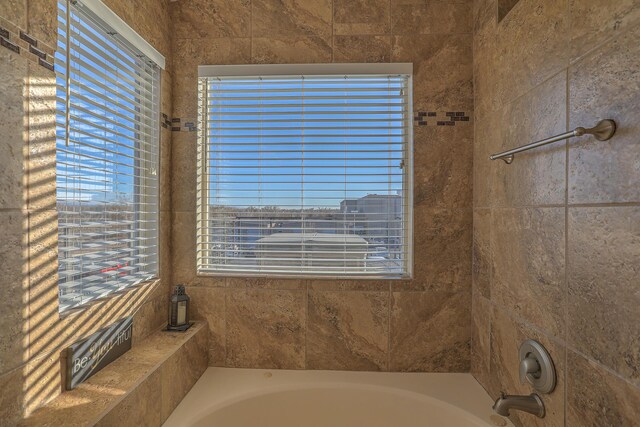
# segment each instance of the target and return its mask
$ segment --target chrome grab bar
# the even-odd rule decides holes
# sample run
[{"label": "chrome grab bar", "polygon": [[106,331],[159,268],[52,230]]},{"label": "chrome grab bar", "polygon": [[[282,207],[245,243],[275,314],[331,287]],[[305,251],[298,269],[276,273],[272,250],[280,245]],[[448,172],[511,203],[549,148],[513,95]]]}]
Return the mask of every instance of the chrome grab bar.
[{"label": "chrome grab bar", "polygon": [[502,159],[505,163],[510,164],[513,162],[514,156],[517,153],[525,151],[542,146],[565,139],[578,136],[582,136],[588,134],[593,135],[598,141],[605,141],[611,138],[614,134],[616,130],[616,122],[610,119],[600,120],[593,128],[578,127],[571,131],[545,139],[541,140],[513,149],[496,154],[491,155],[488,157],[492,160]]}]

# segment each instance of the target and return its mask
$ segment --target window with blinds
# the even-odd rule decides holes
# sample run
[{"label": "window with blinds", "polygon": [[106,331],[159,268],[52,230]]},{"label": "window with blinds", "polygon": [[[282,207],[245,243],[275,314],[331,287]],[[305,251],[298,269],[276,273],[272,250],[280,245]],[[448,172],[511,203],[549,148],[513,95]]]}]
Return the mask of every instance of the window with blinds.
[{"label": "window with blinds", "polygon": [[57,166],[56,189],[59,224],[59,299],[61,312],[157,276],[158,267],[157,243],[158,213],[159,68],[81,3],[63,1],[58,3],[58,42],[55,65],[57,76]]},{"label": "window with blinds", "polygon": [[[262,66],[228,67],[242,70],[242,75],[224,75],[225,66],[201,67],[199,83],[200,107],[198,165],[197,267],[200,274],[361,278],[372,277],[405,278],[411,274],[412,163],[411,154],[411,72],[371,74],[376,64],[346,67],[353,73],[340,73],[340,64],[322,66],[302,66],[304,73],[283,75],[284,66]],[[411,64],[378,64],[387,67],[397,65],[405,71]],[[274,73],[260,73],[266,69]]]}]

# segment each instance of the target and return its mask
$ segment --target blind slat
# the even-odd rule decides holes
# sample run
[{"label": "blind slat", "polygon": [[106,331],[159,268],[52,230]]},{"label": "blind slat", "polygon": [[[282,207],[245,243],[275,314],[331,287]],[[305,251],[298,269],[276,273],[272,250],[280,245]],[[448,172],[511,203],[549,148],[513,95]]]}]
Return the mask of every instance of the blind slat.
[{"label": "blind slat", "polygon": [[[406,112],[408,111],[405,105],[398,103],[384,103],[380,102],[372,103],[360,103],[350,102],[349,104],[341,103],[310,103],[306,102],[277,104],[273,103],[265,104],[261,104],[254,102],[244,104],[234,103],[224,105],[225,109],[229,109],[233,108],[247,110],[255,109],[259,107],[258,113],[265,109],[268,111],[277,108],[287,108],[299,110],[304,107],[305,109],[328,108],[333,112],[337,108],[349,109],[352,110],[356,108],[366,111],[365,108],[378,107],[385,107],[391,112],[403,111]],[[206,113],[210,115],[222,109],[222,105],[216,104],[208,104],[209,111]],[[316,112],[312,110],[304,112]],[[393,111],[389,109],[394,108]]]}]

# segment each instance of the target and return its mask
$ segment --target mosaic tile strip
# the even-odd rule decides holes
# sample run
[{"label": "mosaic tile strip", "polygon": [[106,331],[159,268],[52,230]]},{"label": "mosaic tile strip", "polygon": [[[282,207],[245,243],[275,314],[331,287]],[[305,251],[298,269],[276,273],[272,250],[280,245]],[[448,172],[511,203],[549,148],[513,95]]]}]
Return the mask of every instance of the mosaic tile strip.
[{"label": "mosaic tile strip", "polygon": [[1,36],[0,41],[0,45],[16,53],[20,54],[20,47],[17,45],[8,40]]},{"label": "mosaic tile strip", "polygon": [[421,126],[425,126],[429,124],[434,124],[438,126],[455,126],[457,122],[466,122],[470,121],[470,117],[464,112],[448,112],[418,111],[414,117],[414,124]]},{"label": "mosaic tile strip", "polygon": [[53,72],[55,71],[54,66],[53,64],[46,61],[41,58],[39,58],[38,63],[43,67]]},{"label": "mosaic tile strip", "polygon": [[[467,116],[466,112],[449,112],[419,111],[415,113],[413,118],[416,125],[421,126],[425,126],[429,124],[440,126],[454,126],[460,122],[470,122],[470,116]],[[192,132],[197,131],[197,121],[192,118],[173,118],[169,120],[167,117],[164,117],[163,127],[170,127],[172,131]]]},{"label": "mosaic tile strip", "polygon": [[171,120],[168,116],[167,114],[163,113],[161,115],[161,126],[166,129],[169,129],[171,126]]},{"label": "mosaic tile strip", "polygon": [[197,131],[197,123],[196,119],[192,118],[172,118],[171,121],[171,130],[178,132],[193,132]]},{"label": "mosaic tile strip", "polygon": [[49,70],[54,72],[54,49],[38,40],[13,24],[5,19],[0,17],[0,46],[20,55],[28,60]]},{"label": "mosaic tile strip", "polygon": [[45,61],[47,60],[47,54],[36,47],[32,45],[29,46],[29,51],[37,56],[41,59]]},{"label": "mosaic tile strip", "polygon": [[30,45],[37,47],[38,43],[38,41],[34,38],[30,36],[26,33],[20,29],[19,38],[25,41]]}]

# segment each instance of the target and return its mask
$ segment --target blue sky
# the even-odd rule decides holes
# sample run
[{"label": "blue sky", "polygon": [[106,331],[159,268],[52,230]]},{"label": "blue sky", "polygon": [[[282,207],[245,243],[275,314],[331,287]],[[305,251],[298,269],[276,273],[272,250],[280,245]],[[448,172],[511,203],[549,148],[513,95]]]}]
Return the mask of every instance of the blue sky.
[{"label": "blue sky", "polygon": [[[352,84],[343,78],[331,79],[326,77],[314,84],[312,77],[301,81],[266,80],[261,83],[247,84],[241,81],[210,80],[209,126],[208,133],[211,146],[209,162],[211,177],[211,199],[220,204],[240,206],[279,204],[284,207],[295,208],[301,206],[304,192],[304,207],[339,207],[340,201],[346,198],[357,198],[370,194],[393,194],[402,189],[402,171],[399,167],[403,154],[404,129],[401,100],[398,96],[401,86],[399,82],[390,82],[382,79],[367,87],[362,80]],[[362,91],[347,93],[341,88],[358,88]],[[272,99],[260,99],[262,94]]]}]

